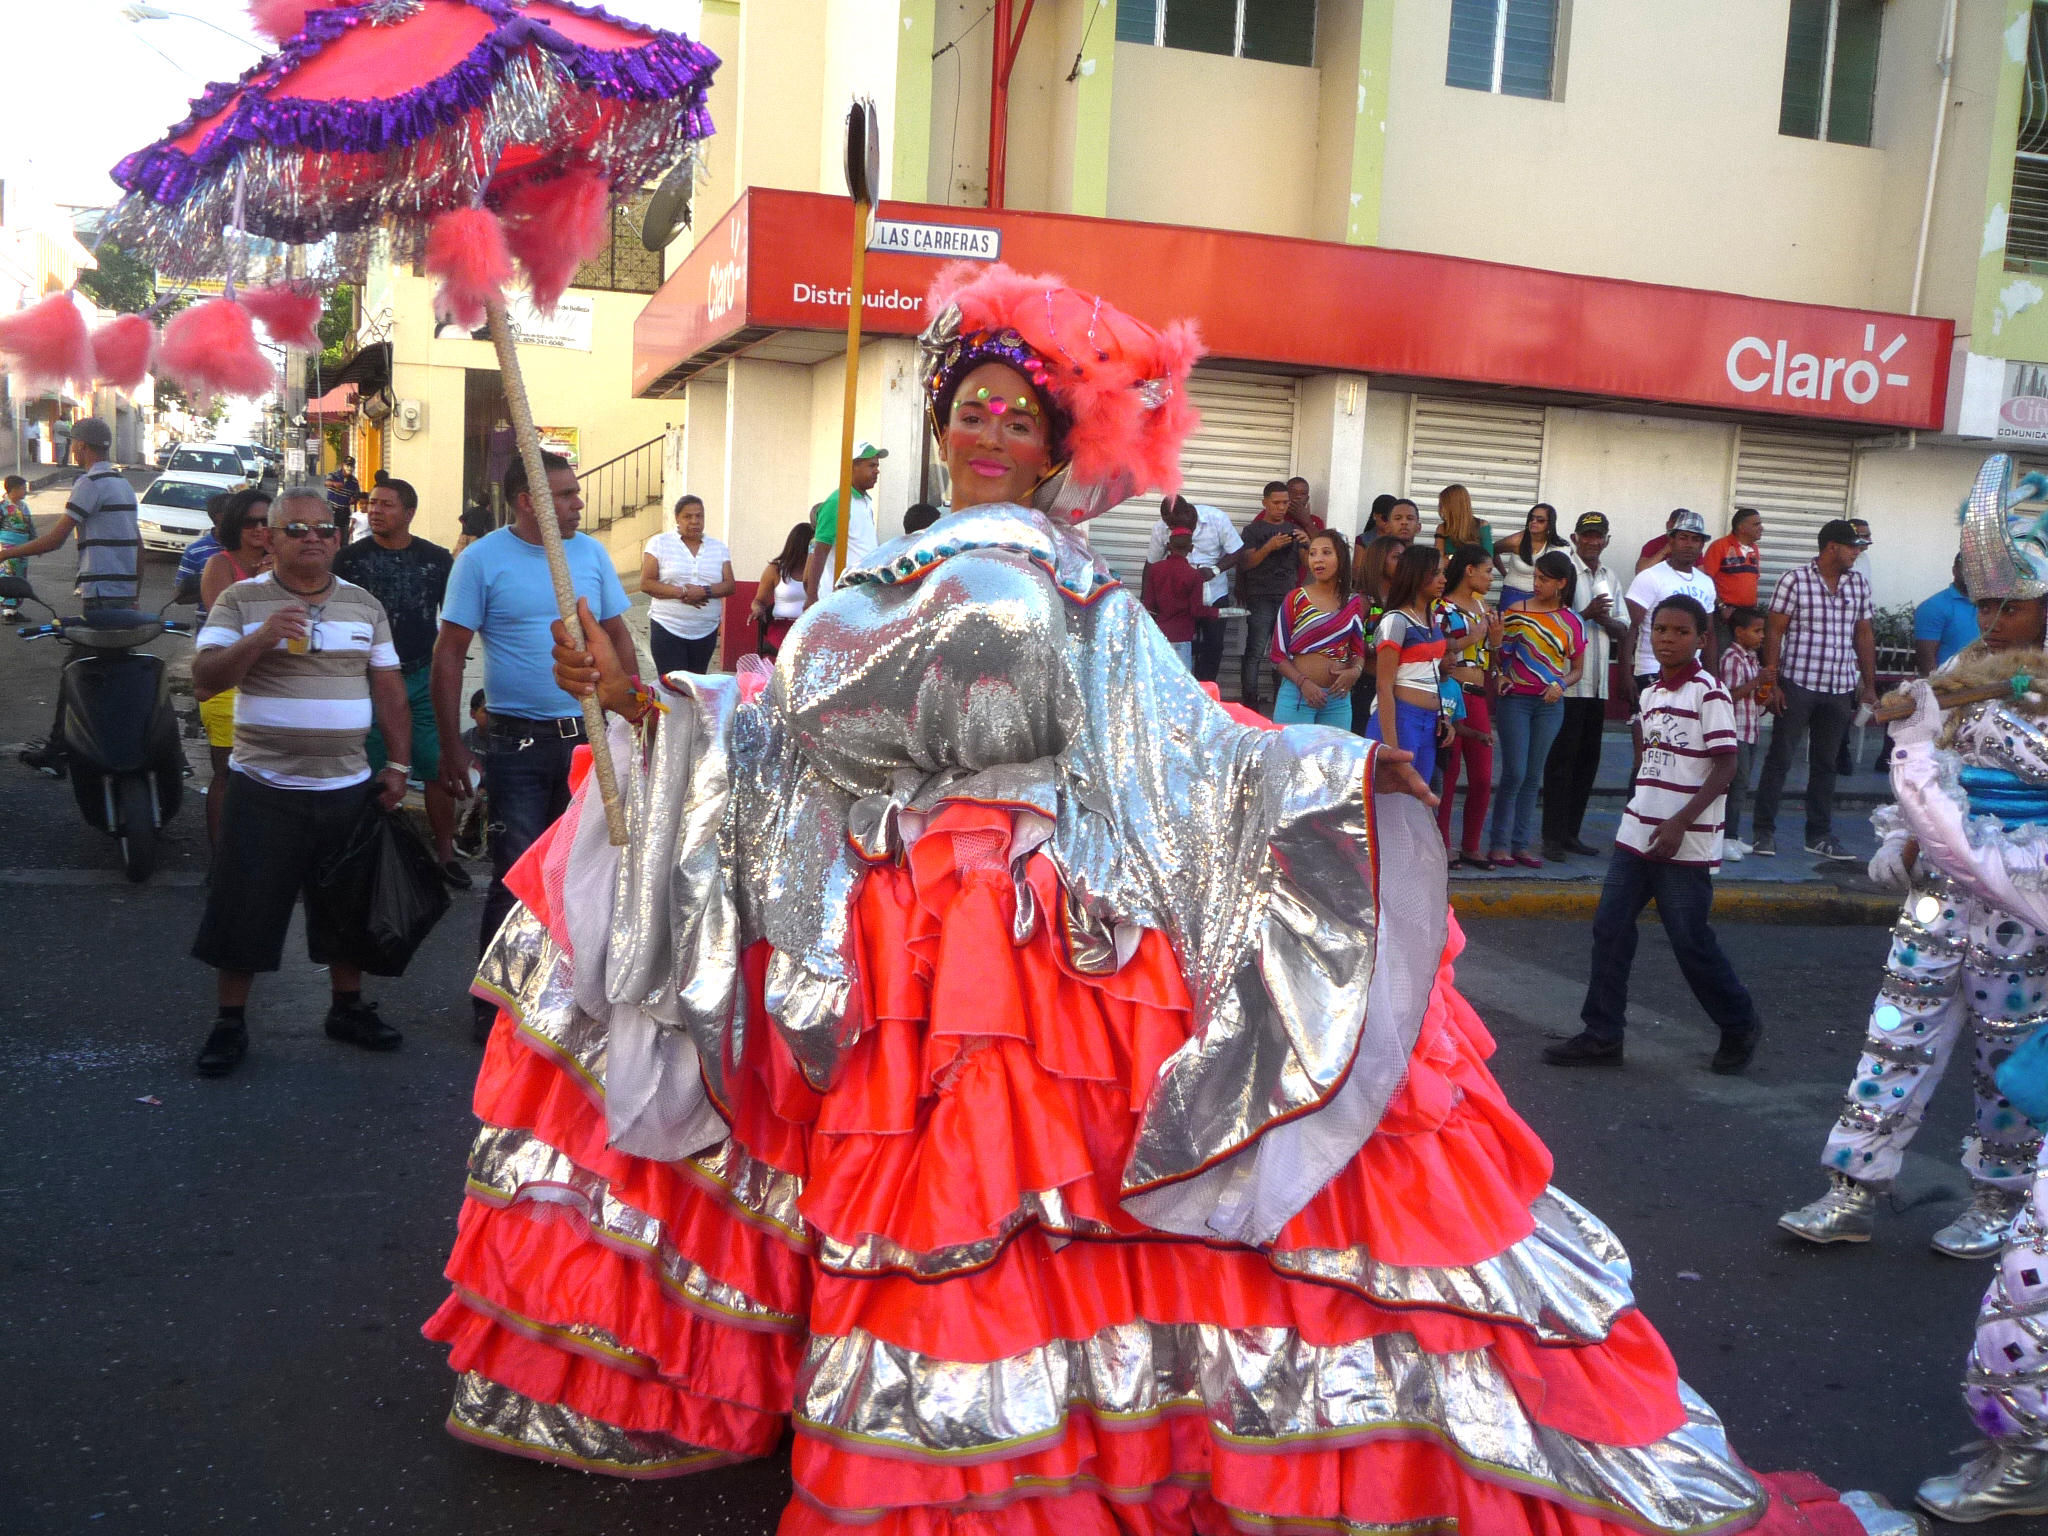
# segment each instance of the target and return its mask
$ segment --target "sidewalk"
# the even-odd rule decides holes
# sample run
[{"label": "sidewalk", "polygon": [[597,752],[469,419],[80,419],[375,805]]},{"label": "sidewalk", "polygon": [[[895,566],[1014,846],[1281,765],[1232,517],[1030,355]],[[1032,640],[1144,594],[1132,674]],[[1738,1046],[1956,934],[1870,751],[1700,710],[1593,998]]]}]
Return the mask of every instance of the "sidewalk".
[{"label": "sidewalk", "polygon": [[[1864,870],[1878,842],[1869,821],[1870,810],[1890,799],[1888,775],[1871,770],[1881,737],[1875,728],[1849,736],[1857,771],[1838,778],[1832,830],[1854,859],[1828,862],[1803,851],[1806,756],[1801,750],[1788,777],[1777,828],[1779,855],[1726,862],[1717,876],[1716,915],[1724,920],[1808,922],[1890,922],[1897,912],[1897,897],[1874,888]],[[1598,857],[1571,856],[1535,870],[1517,867],[1488,872],[1457,870],[1451,876],[1454,907],[1463,915],[1588,917],[1594,910],[1627,793],[1632,753],[1626,730],[1611,724],[1603,737],[1601,766],[1581,837],[1602,852]],[[1759,778],[1771,728],[1767,722],[1755,758]],[[1744,834],[1752,835],[1746,810]],[[1462,818],[1462,793],[1456,812]]]}]

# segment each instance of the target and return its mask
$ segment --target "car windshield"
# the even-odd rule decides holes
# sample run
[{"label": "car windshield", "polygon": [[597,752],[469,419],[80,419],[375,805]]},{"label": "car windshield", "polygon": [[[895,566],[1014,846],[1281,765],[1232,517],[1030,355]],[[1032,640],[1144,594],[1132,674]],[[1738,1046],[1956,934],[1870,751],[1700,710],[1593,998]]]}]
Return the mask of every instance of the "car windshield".
[{"label": "car windshield", "polygon": [[240,477],[244,474],[244,466],[239,456],[227,451],[185,448],[176,452],[167,468],[173,470]]},{"label": "car windshield", "polygon": [[169,482],[159,479],[148,488],[141,499],[143,504],[199,511],[204,511],[211,497],[222,494],[216,487],[183,482]]}]

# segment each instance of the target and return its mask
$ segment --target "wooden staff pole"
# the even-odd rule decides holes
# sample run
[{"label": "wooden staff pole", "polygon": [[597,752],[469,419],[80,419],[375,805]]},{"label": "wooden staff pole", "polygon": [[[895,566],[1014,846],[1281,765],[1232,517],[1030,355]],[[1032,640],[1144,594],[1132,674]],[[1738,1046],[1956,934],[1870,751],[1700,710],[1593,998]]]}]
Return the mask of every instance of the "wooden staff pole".
[{"label": "wooden staff pole", "polygon": [[[581,648],[585,641],[576,608],[576,596],[514,340],[503,300],[495,297],[487,306],[488,327],[498,356],[505,399],[548,564],[557,605],[571,644]],[[586,732],[604,808],[611,846],[624,847],[628,842],[628,830],[609,747],[601,703],[594,694],[582,701]],[[620,658],[630,666],[632,657]]]},{"label": "wooden staff pole", "polygon": [[[1935,691],[1936,701],[1944,711],[1972,704],[2007,699],[2013,695],[2010,682],[2001,682],[1958,689],[1946,689],[1936,684]],[[1879,723],[1889,723],[1909,718],[1914,713],[1914,701],[1910,692],[1904,690],[1887,695],[1872,710],[1872,720]]]},{"label": "wooden staff pole", "polygon": [[864,297],[864,259],[871,203],[855,200],[854,211],[842,431],[833,574],[835,585],[846,570],[851,500],[858,372]]}]

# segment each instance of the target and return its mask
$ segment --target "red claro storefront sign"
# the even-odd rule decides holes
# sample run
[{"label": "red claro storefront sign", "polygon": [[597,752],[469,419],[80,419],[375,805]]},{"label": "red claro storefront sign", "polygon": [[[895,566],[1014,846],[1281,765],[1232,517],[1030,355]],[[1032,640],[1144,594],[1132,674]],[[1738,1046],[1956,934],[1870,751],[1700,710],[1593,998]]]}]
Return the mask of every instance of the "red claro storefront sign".
[{"label": "red claro storefront sign", "polygon": [[[1589,396],[1925,429],[1942,426],[1953,325],[1945,320],[1800,304],[1531,269],[1417,252],[1054,214],[882,203],[878,218],[999,230],[1003,260],[1020,271],[1056,273],[1151,321],[1194,317],[1212,358],[1553,391]],[[643,395],[748,344],[741,332],[844,330],[850,203],[820,194],[751,188],[651,299],[636,323],[634,390]],[[874,334],[914,335],[925,324],[923,297],[941,262],[917,254],[871,249],[866,260],[865,329]]]}]

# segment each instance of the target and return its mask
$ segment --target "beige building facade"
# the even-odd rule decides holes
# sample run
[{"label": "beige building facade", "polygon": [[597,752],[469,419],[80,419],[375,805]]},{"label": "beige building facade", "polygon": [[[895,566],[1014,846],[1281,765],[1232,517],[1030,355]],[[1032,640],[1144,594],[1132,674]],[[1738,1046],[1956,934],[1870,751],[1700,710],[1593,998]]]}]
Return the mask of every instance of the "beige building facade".
[{"label": "beige building facade", "polygon": [[[1632,551],[1683,504],[1724,527],[1732,505],[1762,507],[1771,568],[1805,558],[1828,515],[1865,516],[1878,541],[1866,558],[1884,603],[1916,600],[1937,585],[1954,544],[1954,510],[1985,452],[2048,456],[2048,24],[2029,0],[1249,0],[1229,11],[1175,0],[1039,0],[1015,39],[1002,204],[1006,209],[1431,255],[1867,316],[1871,367],[1891,337],[1916,316],[1953,324],[1936,399],[1920,412],[1875,421],[1800,394],[1799,358],[1734,404],[1423,373],[1377,359],[1340,370],[1298,362],[1237,339],[1196,377],[1207,422],[1189,454],[1190,491],[1245,518],[1262,482],[1301,472],[1337,527],[1357,528],[1374,494],[1471,486],[1500,531],[1517,526],[1531,502],[1607,512]],[[874,98],[884,132],[883,195],[969,225],[989,201],[989,112],[1000,48],[986,0],[705,0],[703,38],[724,60],[710,103],[718,126],[687,234],[668,251],[669,286],[642,317],[635,390],[659,411],[683,407],[667,456],[670,491],[704,495],[744,579],[835,483],[844,308],[820,297],[813,322],[747,330],[705,355],[666,356],[659,325],[665,302],[736,238],[735,206],[752,187],[843,194],[839,144],[844,105],[857,93]],[[888,334],[863,349],[858,432],[891,449],[877,498],[885,536],[933,484],[924,464],[911,342]],[[1299,300],[1290,250],[1270,251],[1270,279],[1254,265],[1236,285],[1283,317]],[[1127,562],[1146,511],[1102,523],[1098,540],[1114,564]],[[1728,375],[1755,379],[1774,338],[1729,357]],[[1810,358],[1830,389],[1864,354]],[[1431,313],[1427,323],[1501,326],[1499,312]],[[1128,307],[1155,320],[1134,273]]]}]

